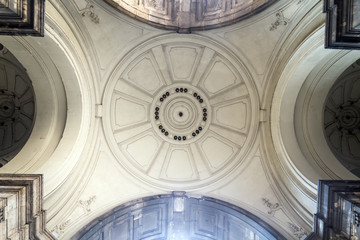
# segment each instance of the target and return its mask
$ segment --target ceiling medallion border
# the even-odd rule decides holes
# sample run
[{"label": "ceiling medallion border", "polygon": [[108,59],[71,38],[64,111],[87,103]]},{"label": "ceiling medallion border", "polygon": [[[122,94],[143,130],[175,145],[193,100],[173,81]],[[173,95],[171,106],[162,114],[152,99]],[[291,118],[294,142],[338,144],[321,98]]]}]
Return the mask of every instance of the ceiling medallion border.
[{"label": "ceiling medallion border", "polygon": [[135,3],[128,0],[103,0],[108,4],[120,12],[145,23],[161,29],[172,30],[182,33],[188,33],[192,31],[205,30],[227,26],[233,24],[250,17],[264,10],[277,1],[278,0],[256,0],[252,1],[246,0],[239,1],[227,0],[215,0],[189,1],[175,0],[171,1],[159,0],[146,0]]},{"label": "ceiling medallion border", "polygon": [[112,152],[120,164],[129,173],[146,184],[165,190],[189,190],[199,189],[233,175],[246,157],[255,141],[259,125],[259,100],[256,87],[247,69],[237,57],[225,47],[211,39],[196,35],[166,34],[149,40],[131,50],[116,66],[106,84],[103,101],[103,125],[106,139]]}]

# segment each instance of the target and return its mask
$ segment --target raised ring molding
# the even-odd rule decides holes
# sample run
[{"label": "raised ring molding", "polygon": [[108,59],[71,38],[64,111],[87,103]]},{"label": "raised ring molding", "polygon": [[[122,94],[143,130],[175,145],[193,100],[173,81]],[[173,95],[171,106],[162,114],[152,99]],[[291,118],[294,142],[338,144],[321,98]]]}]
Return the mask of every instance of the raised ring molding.
[{"label": "raised ring molding", "polygon": [[[103,123],[106,137],[112,151],[122,166],[135,176],[150,185],[164,189],[194,190],[206,186],[211,182],[216,182],[232,172],[239,166],[253,144],[258,126],[258,101],[257,92],[253,82],[239,60],[224,47],[204,37],[167,34],[147,41],[132,51],[120,62],[107,83],[103,103]],[[221,77],[222,81],[215,81]]]},{"label": "raised ring molding", "polygon": [[46,224],[45,213],[42,206],[42,200],[43,196],[42,187],[43,182],[42,175],[10,174],[0,174],[0,208],[2,213],[2,217],[0,221],[0,226],[2,230],[0,234],[0,239],[19,239],[28,240],[32,239],[47,240],[53,240],[57,239],[46,229]]}]

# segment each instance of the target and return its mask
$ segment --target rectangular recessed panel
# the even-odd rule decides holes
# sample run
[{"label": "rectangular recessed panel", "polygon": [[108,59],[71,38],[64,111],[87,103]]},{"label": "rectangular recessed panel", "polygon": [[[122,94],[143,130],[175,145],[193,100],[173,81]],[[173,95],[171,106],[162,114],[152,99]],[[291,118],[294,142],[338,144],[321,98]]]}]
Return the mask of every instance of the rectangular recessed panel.
[{"label": "rectangular recessed panel", "polygon": [[[109,240],[117,239],[126,240],[132,240],[131,227],[131,217],[129,220],[129,218],[125,220],[127,221],[121,221],[116,223],[110,228],[109,235]],[[103,240],[107,240],[106,236]]]},{"label": "rectangular recessed panel", "polygon": [[237,218],[232,217],[228,216],[230,217],[226,217],[225,224],[224,239],[231,240],[264,240],[269,239],[263,235],[257,231],[255,231],[257,230],[247,223]]},{"label": "rectangular recessed panel", "polygon": [[168,204],[165,203],[161,204],[146,206],[140,211],[135,215],[134,225],[134,229],[135,235],[134,239],[138,240],[151,240],[155,239],[158,240],[166,238],[166,229],[168,221],[169,221],[168,216]]},{"label": "rectangular recessed panel", "polygon": [[97,232],[91,236],[88,240],[104,240],[103,233],[104,232]]},{"label": "rectangular recessed panel", "polygon": [[195,219],[195,221],[190,221],[190,235],[198,239],[214,240],[221,239],[221,228],[218,227],[222,225],[222,219],[223,217],[220,211],[215,208],[201,206],[193,204],[192,203],[190,211],[190,219]]},{"label": "rectangular recessed panel", "polygon": [[142,235],[145,236],[150,236],[155,234],[161,233],[161,218],[162,214],[161,213],[161,209],[156,209],[158,210],[148,212],[144,212],[142,218]]},{"label": "rectangular recessed panel", "polygon": [[216,213],[207,211],[202,211],[200,210],[197,214],[197,219],[196,230],[197,234],[207,235],[207,236],[215,238],[216,237],[217,223],[217,217]]}]

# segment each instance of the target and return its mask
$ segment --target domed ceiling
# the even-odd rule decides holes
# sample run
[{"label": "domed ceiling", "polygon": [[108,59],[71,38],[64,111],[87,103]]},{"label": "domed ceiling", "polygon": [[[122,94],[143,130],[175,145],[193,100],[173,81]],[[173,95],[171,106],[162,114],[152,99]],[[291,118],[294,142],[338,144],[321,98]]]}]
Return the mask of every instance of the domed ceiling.
[{"label": "domed ceiling", "polygon": [[180,37],[176,35],[172,38],[162,37],[149,41],[137,49],[136,54],[130,53],[125,61],[121,63],[113,80],[109,82],[105,99],[108,113],[104,121],[108,131],[106,135],[115,155],[128,170],[145,181],[166,189],[191,189],[203,186],[228,174],[239,165],[251,146],[257,127],[257,111],[252,110],[256,105],[256,91],[251,82],[246,76],[239,61],[219,46],[204,38],[196,37]]},{"label": "domed ceiling", "polygon": [[250,16],[264,9],[276,0],[175,0],[171,1],[163,0],[145,0],[141,1],[127,0],[103,0],[116,8],[120,11],[125,13],[140,20],[158,27],[169,29],[176,29],[181,32],[182,31],[187,32],[191,29],[198,30],[213,28],[231,24]]}]

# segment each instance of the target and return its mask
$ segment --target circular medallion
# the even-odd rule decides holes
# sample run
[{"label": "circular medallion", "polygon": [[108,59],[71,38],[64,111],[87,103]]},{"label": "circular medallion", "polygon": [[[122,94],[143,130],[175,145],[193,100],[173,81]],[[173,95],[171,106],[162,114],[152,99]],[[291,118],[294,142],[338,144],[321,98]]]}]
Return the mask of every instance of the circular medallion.
[{"label": "circular medallion", "polygon": [[209,103],[206,98],[206,94],[199,89],[189,84],[184,83],[180,84],[174,84],[166,87],[154,98],[158,100],[153,102],[152,106],[153,112],[151,117],[150,115],[151,122],[154,128],[158,128],[157,132],[165,141],[169,141],[175,144],[188,144],[193,142],[203,134],[208,128],[210,124],[211,108]]},{"label": "circular medallion", "polygon": [[148,41],[131,52],[120,62],[107,86],[104,99],[105,112],[103,120],[106,137],[113,152],[119,162],[127,171],[147,183],[165,189],[177,189],[188,190],[205,186],[228,175],[235,170],[246,156],[253,142],[258,125],[258,112],[252,109],[258,109],[256,91],[245,70],[237,59],[221,46],[202,37],[190,36],[169,35]]},{"label": "circular medallion", "polygon": [[4,58],[0,58],[0,167],[4,165],[9,161],[20,151],[27,141],[33,128],[35,117],[35,102],[34,91],[30,80],[25,71],[22,67],[10,62]]}]

